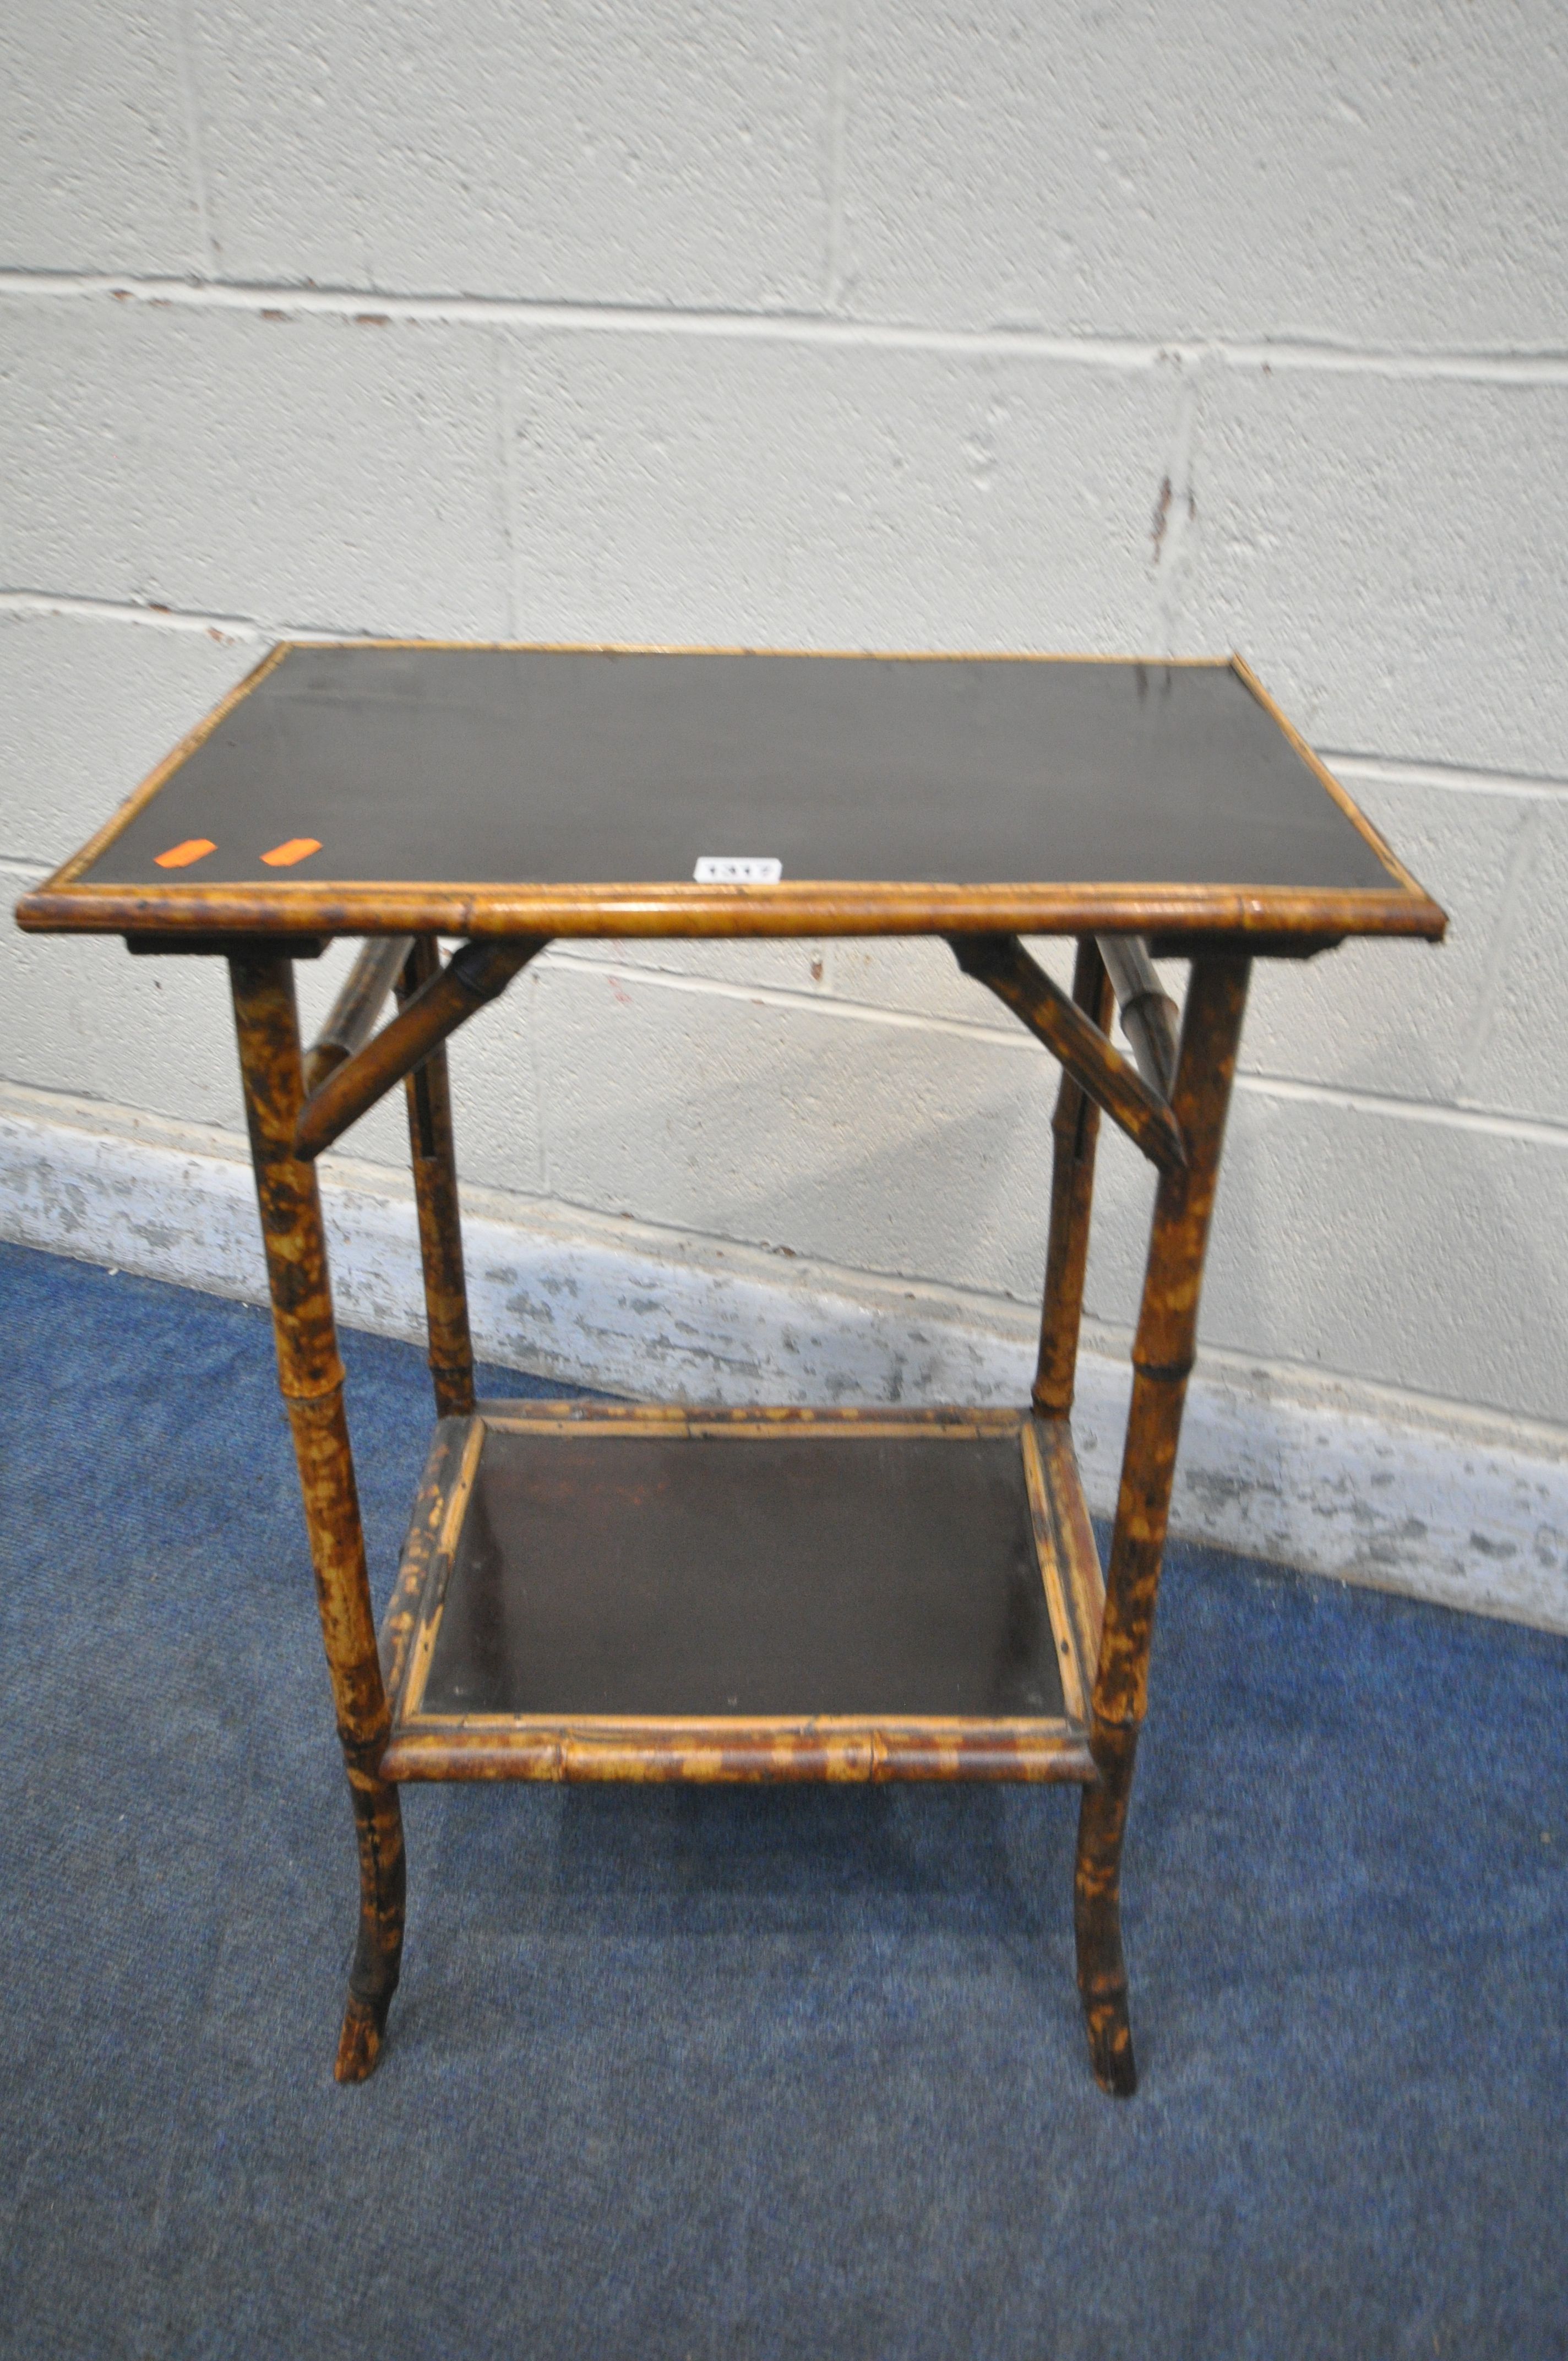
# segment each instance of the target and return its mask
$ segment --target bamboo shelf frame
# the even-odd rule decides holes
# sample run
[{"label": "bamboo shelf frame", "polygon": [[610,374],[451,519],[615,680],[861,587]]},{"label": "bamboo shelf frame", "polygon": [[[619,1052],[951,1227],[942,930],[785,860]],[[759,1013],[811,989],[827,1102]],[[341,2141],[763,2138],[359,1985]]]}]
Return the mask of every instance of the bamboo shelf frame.
[{"label": "bamboo shelf frame", "polygon": [[[1068,1428],[1011,1411],[814,1411],[787,1409],[698,1413],[669,1406],[485,1402],[471,1419],[439,1423],[395,1590],[380,1631],[380,1662],[392,1722],[380,1775],[391,1781],[462,1779],[763,1781],[937,1778],[1092,1782],[1089,1708],[1103,1615],[1103,1581]],[[477,1581],[468,1526],[482,1459],[510,1437],[549,1446],[538,1489],[567,1496],[570,1514],[591,1518],[595,1493],[629,1444],[682,1445],[657,1455],[685,1507],[696,1505],[717,1452],[732,1459],[735,1443],[761,1444],[778,1461],[801,1444],[836,1445],[830,1456],[853,1480],[855,1457],[884,1445],[883,1483],[899,1481],[898,1461],[933,1442],[954,1462],[977,1444],[1010,1470],[1033,1547],[1030,1572],[1043,1609],[1041,1639],[1061,1693],[1057,1712],[944,1711],[953,1664],[939,1651],[916,1673],[930,1687],[926,1710],[819,1711],[806,1695],[795,1712],[715,1711],[714,1669],[702,1653],[718,1596],[740,1592],[747,1616],[770,1618],[771,1677],[792,1679],[792,1631],[814,1608],[778,1587],[778,1565],[758,1572],[751,1534],[707,1525],[707,1561],[694,1567],[670,1613],[692,1617],[695,1652],[672,1670],[696,1701],[671,1712],[476,1710],[432,1704],[428,1692],[456,1568]],[[526,1670],[546,1693],[564,1672],[533,1625],[519,1636],[530,1588],[547,1594],[544,1617],[567,1626],[578,1650],[611,1639],[605,1678],[625,1682],[638,1646],[635,1620],[616,1631],[620,1577],[599,1593],[535,1558],[514,1576],[500,1613],[513,1626],[512,1647],[532,1653]],[[917,1625],[923,1597],[907,1584],[902,1557],[927,1538],[915,1528],[883,1549],[874,1530],[860,1538],[856,1607]],[[634,1481],[615,1514],[594,1520],[594,1549],[619,1570],[634,1541],[659,1544],[658,1507]],[[979,1608],[974,1566],[950,1556],[921,1570],[948,1594],[947,1632]],[[987,1601],[993,1621],[976,1637],[995,1649],[1027,1606],[1016,1584]],[[759,1519],[776,1518],[782,1503],[751,1465]],[[873,1663],[878,1630],[846,1635]],[[844,1644],[842,1600],[828,1598],[834,1640]]]}]

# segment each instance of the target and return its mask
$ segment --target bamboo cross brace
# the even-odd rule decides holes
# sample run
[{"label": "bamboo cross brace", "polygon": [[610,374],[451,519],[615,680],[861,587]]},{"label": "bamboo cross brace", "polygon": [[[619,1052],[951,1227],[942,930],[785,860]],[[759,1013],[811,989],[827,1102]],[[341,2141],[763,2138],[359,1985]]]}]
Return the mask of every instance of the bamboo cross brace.
[{"label": "bamboo cross brace", "polygon": [[1120,1007],[1122,1026],[1134,1049],[1136,1063],[1145,1079],[1168,1100],[1173,1095],[1178,1059],[1178,1009],[1163,989],[1144,937],[1102,935],[1097,940]]},{"label": "bamboo cross brace", "polygon": [[522,967],[545,948],[546,937],[526,937],[490,943],[468,942],[400,1008],[400,1014],[366,1045],[328,1074],[302,1108],[294,1143],[296,1155],[311,1162],[486,1003],[499,996]]},{"label": "bamboo cross brace", "polygon": [[405,936],[367,939],[360,950],[318,1037],[303,1062],[306,1094],[313,1093],[331,1072],[361,1049],[369,1037],[384,1002],[400,972],[414,939]]},{"label": "bamboo cross brace", "polygon": [[961,970],[989,987],[1047,1048],[1077,1082],[1163,1172],[1180,1169],[1186,1161],[1181,1132],[1170,1106],[1121,1055],[1096,1024],[1033,960],[1014,935],[953,935],[947,938]]}]

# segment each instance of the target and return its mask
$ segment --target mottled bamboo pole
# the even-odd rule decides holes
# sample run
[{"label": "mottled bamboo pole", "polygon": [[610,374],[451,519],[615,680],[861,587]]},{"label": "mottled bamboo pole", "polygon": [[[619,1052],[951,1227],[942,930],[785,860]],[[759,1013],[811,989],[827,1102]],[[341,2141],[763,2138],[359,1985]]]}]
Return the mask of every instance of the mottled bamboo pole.
[{"label": "mottled bamboo pole", "polygon": [[1174,1086],[1178,1054],[1178,1010],[1162,987],[1145,937],[1103,935],[1097,939],[1119,1005],[1123,1028],[1134,1049],[1135,1060],[1146,1080],[1168,1099]]},{"label": "mottled bamboo pole", "polygon": [[467,941],[378,1034],[326,1076],[303,1106],[295,1134],[295,1152],[305,1160],[313,1160],[440,1043],[489,1001],[499,996],[524,965],[546,947],[543,937],[491,942]]},{"label": "mottled bamboo pole", "polygon": [[988,987],[1007,1005],[1150,1159],[1162,1169],[1181,1163],[1185,1148],[1170,1107],[1076,1004],[1033,959],[1015,936],[954,935],[947,938],[961,970]]},{"label": "mottled bamboo pole", "polygon": [[365,1045],[371,1033],[382,1005],[405,961],[411,937],[372,938],[363,944],[315,1041],[303,1060],[304,1087],[308,1096],[340,1065]]},{"label": "mottled bamboo pole", "polygon": [[[1064,1068],[1053,1121],[1054,1151],[1049,1233],[1039,1356],[1032,1394],[1035,1409],[1047,1417],[1065,1417],[1072,1406],[1088,1246],[1100,1109],[1073,1074]],[[1109,1028],[1113,991],[1102,956],[1092,936],[1079,940],[1073,984],[1073,1001],[1102,1032]]]},{"label": "mottled bamboo pole", "polygon": [[1158,1185],[1139,1323],[1133,1352],[1135,1378],[1108,1576],[1102,1648],[1093,1697],[1091,1744],[1100,1776],[1081,1800],[1075,1885],[1078,1971],[1093,2068],[1101,2085],[1116,2096],[1131,2095],[1136,2084],[1120,1924],[1120,1864],[1137,1739],[1146,1708],[1149,1653],[1186,1387],[1194,1355],[1202,1271],[1246,995],[1249,962],[1245,959],[1206,955],[1194,961],[1185,1009],[1173,1107],[1188,1150],[1185,1165],[1163,1171]]},{"label": "mottled bamboo pole", "polygon": [[399,1793],[377,1775],[389,1733],[343,1392],[315,1172],[294,1154],[293,1135],[302,1099],[302,1060],[291,961],[269,950],[232,956],[230,965],[239,1054],[271,1299],[280,1380],[291,1424],[316,1582],[318,1609],[356,1823],[360,1869],[360,1922],[335,2069],[338,2081],[360,2081],[374,2069],[400,1964],[404,1908],[405,1865]]},{"label": "mottled bamboo pole", "polygon": [[[427,1313],[428,1356],[438,1416],[472,1415],[475,1406],[474,1362],[469,1323],[446,1053],[444,1043],[437,1043],[421,1065],[404,1079]],[[405,1006],[441,971],[437,939],[426,935],[414,938],[396,987],[400,1006]]]}]

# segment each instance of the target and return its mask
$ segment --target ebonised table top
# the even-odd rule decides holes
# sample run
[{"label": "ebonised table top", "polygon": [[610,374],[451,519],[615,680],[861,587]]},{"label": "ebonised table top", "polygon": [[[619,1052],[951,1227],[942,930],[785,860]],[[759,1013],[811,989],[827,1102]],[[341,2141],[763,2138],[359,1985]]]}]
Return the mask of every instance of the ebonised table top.
[{"label": "ebonised table top", "polygon": [[1117,930],[1256,939],[1259,950],[1366,932],[1441,936],[1444,918],[1237,659],[1170,662],[997,656],[826,655],[362,642],[282,644],[181,744],[83,851],[17,906],[25,928],[181,933],[741,934]]}]

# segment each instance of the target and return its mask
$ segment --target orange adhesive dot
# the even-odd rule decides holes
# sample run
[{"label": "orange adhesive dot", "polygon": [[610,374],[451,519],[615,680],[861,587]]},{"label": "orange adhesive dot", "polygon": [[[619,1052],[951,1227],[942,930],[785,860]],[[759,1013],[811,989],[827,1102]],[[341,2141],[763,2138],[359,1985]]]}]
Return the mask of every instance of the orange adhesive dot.
[{"label": "orange adhesive dot", "polygon": [[266,865],[281,867],[293,865],[321,849],[320,840],[302,837],[285,840],[260,856]]},{"label": "orange adhesive dot", "polygon": [[182,841],[155,856],[155,864],[162,868],[181,868],[201,860],[216,849],[214,840],[202,838],[193,838]]}]

